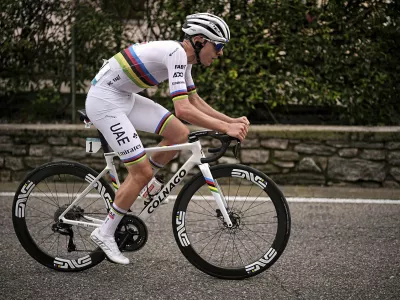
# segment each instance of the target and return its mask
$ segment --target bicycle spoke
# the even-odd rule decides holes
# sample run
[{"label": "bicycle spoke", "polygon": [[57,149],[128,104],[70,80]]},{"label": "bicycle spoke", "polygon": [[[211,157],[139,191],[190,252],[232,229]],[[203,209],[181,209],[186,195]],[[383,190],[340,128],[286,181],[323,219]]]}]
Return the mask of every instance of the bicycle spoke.
[{"label": "bicycle spoke", "polygon": [[[241,256],[239,251],[238,250],[236,245],[234,241],[233,246],[234,244],[234,248],[236,248],[236,250],[243,265],[245,265],[245,264]],[[236,238],[236,235],[233,236]]]},{"label": "bicycle spoke", "polygon": [[[252,206],[257,200],[263,192],[263,191],[262,189],[257,197],[255,197],[255,198],[252,203],[251,203],[247,209],[248,210],[243,211],[243,213],[251,209]],[[268,203],[266,200],[265,203]]]},{"label": "bicycle spoke", "polygon": [[[191,242],[191,244],[195,244],[205,240],[215,235],[213,234],[211,235],[210,235],[203,239],[197,241]],[[224,230],[222,229],[218,230],[220,231]]]},{"label": "bicycle spoke", "polygon": [[30,208],[31,209],[39,212],[42,213],[42,214],[47,216],[51,218],[51,219],[55,216],[53,216],[38,209],[31,206],[28,206],[27,204],[26,208]]},{"label": "bicycle spoke", "polygon": [[[203,250],[207,247],[216,236],[218,234],[217,232],[214,236],[213,234],[213,238],[203,247],[203,249],[198,253],[201,254]],[[220,231],[222,231],[221,229]]]},{"label": "bicycle spoke", "polygon": [[[81,185],[75,194],[73,198],[74,200],[78,197],[76,196],[81,193],[82,188],[85,183],[87,184],[86,180],[85,182],[84,180]],[[73,186],[75,189],[75,179],[74,182]],[[89,191],[87,192],[90,193],[93,189],[93,188]]]},{"label": "bicycle spoke", "polygon": [[275,213],[275,211],[266,211],[268,212],[264,212],[257,214],[248,216],[244,216],[240,218],[243,219],[244,219],[260,215],[264,215],[270,213]]},{"label": "bicycle spoke", "polygon": [[218,239],[215,244],[213,250],[210,254],[210,260],[214,252],[217,245],[218,245],[218,241],[219,241],[223,232],[221,231],[220,235],[219,235]]},{"label": "bicycle spoke", "polygon": [[205,229],[207,230],[197,231],[191,231],[187,233],[194,234],[206,232],[214,231],[218,231],[221,229]]},{"label": "bicycle spoke", "polygon": [[193,211],[189,210],[187,210],[187,213],[189,213],[189,212],[193,214],[197,214],[206,216],[210,216],[214,218],[216,218],[218,217],[213,214],[207,214]]},{"label": "bicycle spoke", "polygon": [[239,185],[235,196],[233,200],[233,203],[231,209],[233,209],[235,202],[236,199],[240,189],[241,185],[243,179],[241,179],[239,183]]},{"label": "bicycle spoke", "polygon": [[41,232],[48,226],[55,221],[51,220],[51,221],[41,228],[39,228],[41,229],[36,232],[40,233]]},{"label": "bicycle spoke", "polygon": [[193,204],[195,204],[200,207],[204,210],[208,212],[212,215],[214,215],[212,214],[214,213],[209,211],[199,204],[198,204],[196,200],[192,201]]},{"label": "bicycle spoke", "polygon": [[250,186],[250,189],[246,197],[246,200],[244,200],[241,208],[240,211],[242,210],[244,206],[247,201],[247,199],[249,196],[253,186]]},{"label": "bicycle spoke", "polygon": [[52,242],[50,249],[49,247],[48,251],[49,253],[54,246],[56,244],[55,241],[58,240],[59,236],[60,235],[56,236],[55,237],[53,244]]},{"label": "bicycle spoke", "polygon": [[[46,178],[43,182],[43,183],[47,188],[48,192],[46,192],[42,191],[38,186],[38,190],[44,193],[49,200],[54,202],[58,208],[59,206],[59,204],[56,198],[52,192],[52,188],[51,190],[48,183],[48,178]],[[51,198],[46,194],[50,192]]]},{"label": "bicycle spoke", "polygon": [[[229,176],[228,187],[228,201],[227,202],[229,203],[230,187],[231,178]],[[226,205],[229,207],[229,204]]]},{"label": "bicycle spoke", "polygon": [[261,252],[263,252],[263,249],[260,249],[256,243],[254,242],[253,238],[249,237],[247,234],[242,231],[238,231],[243,234],[244,234],[253,245]]},{"label": "bicycle spoke", "polygon": [[[50,201],[55,204],[54,205],[54,206],[59,207],[59,206],[56,201],[48,196],[47,192],[45,192],[39,187],[41,186],[36,186],[35,188],[41,193],[45,195],[45,198],[46,196],[49,200]],[[45,185],[47,186],[47,184],[45,181]],[[54,197],[53,194],[52,197]],[[36,198],[36,196],[33,197]],[[46,202],[43,200],[42,200],[42,201]],[[37,198],[40,199],[42,198]]]},{"label": "bicycle spoke", "polygon": [[67,197],[67,203],[70,204],[73,202],[70,202],[70,197],[68,192],[69,188],[68,190],[68,185],[67,180],[65,180],[66,179],[65,176],[66,175],[64,175],[65,193],[66,191]]},{"label": "bicycle spoke", "polygon": [[221,263],[222,264],[223,263],[223,259],[225,255],[227,247],[229,243],[230,239],[232,235],[232,233],[230,233],[229,238],[227,242],[222,256],[220,264]]},{"label": "bicycle spoke", "polygon": [[[235,235],[237,239],[243,246],[246,251],[245,252],[245,253],[250,254],[250,252],[245,245],[244,243],[243,245],[243,243],[238,235],[239,234],[235,234]],[[254,243],[253,240],[252,242]],[[260,248],[259,250],[261,250]]]},{"label": "bicycle spoke", "polygon": [[58,257],[59,255],[59,251],[60,241],[62,238],[62,236],[61,235],[57,235],[57,243],[56,241],[57,247],[57,253],[56,251],[57,255]]},{"label": "bicycle spoke", "polygon": [[42,245],[44,241],[50,237],[51,236],[55,234],[56,233],[52,232],[51,233],[44,237],[38,244],[38,245]]},{"label": "bicycle spoke", "polygon": [[244,213],[255,208],[265,204],[271,203],[267,201],[263,201],[263,202],[257,205],[247,209],[241,213]]},{"label": "bicycle spoke", "polygon": [[199,222],[203,222],[211,220],[214,221],[216,220],[216,217],[215,217],[211,219],[207,219],[191,220],[186,220],[185,223],[190,223]]},{"label": "bicycle spoke", "polygon": [[35,196],[31,195],[29,198],[29,202],[30,202],[36,199],[47,204],[51,206],[57,207],[58,208],[59,206],[53,202],[48,202],[44,200],[41,198],[39,198]]},{"label": "bicycle spoke", "polygon": [[[57,181],[55,179],[53,182],[55,189],[58,202],[60,200],[58,199],[62,197],[58,197],[60,196],[58,195],[59,193],[57,189]],[[59,180],[58,182],[62,182],[62,180],[61,175],[63,174],[59,175],[58,176]]]},{"label": "bicycle spoke", "polygon": [[268,241],[267,241],[259,235],[256,231],[252,230],[245,225],[244,224],[244,228],[248,228],[248,230],[255,234],[257,236],[261,239],[268,243]]},{"label": "bicycle spoke", "polygon": [[[35,223],[31,224],[30,225],[30,226],[34,226],[39,224],[45,221],[46,221],[50,220],[48,219],[50,218],[44,219],[41,218],[41,220]],[[50,219],[52,220],[50,223],[50,225],[53,221],[51,217]]]},{"label": "bicycle spoke", "polygon": [[260,222],[256,223],[245,223],[246,226],[250,225],[254,225],[267,224],[277,224],[277,222]]},{"label": "bicycle spoke", "polygon": [[263,230],[261,231],[257,231],[251,230],[249,227],[248,229],[244,227],[240,230],[245,231],[250,231],[254,233],[255,232],[257,232],[259,234],[266,235],[275,236],[275,234],[268,233]]},{"label": "bicycle spoke", "polygon": [[[100,197],[98,197],[98,198],[93,201],[93,202],[86,206],[81,209],[85,210],[95,203],[100,199],[102,198]],[[96,211],[98,211],[104,209],[104,207],[101,208]]]},{"label": "bicycle spoke", "polygon": [[214,210],[214,206],[213,208],[207,199],[206,201],[206,199],[201,192],[199,192],[200,194],[209,206],[211,209],[212,210]]},{"label": "bicycle spoke", "polygon": [[[76,200],[76,196],[74,196],[75,186],[75,181],[76,183],[75,177],[72,184],[72,191],[71,200],[71,204],[74,200],[75,198]],[[80,190],[81,189],[78,189],[78,193]]]},{"label": "bicycle spoke", "polygon": [[82,236],[80,232],[79,227],[77,227],[77,231],[79,235],[81,238],[83,246],[84,246],[85,250],[87,250],[84,240],[85,240]]},{"label": "bicycle spoke", "polygon": [[[38,218],[43,219],[43,216],[37,216],[29,215],[29,219],[33,219]],[[49,219],[48,217],[47,219]]]}]

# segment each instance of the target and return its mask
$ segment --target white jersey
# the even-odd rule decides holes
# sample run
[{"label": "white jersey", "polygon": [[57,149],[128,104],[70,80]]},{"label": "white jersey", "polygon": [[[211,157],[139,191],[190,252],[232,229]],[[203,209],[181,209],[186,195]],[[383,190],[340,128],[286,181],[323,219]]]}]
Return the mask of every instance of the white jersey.
[{"label": "white jersey", "polygon": [[161,81],[169,80],[169,90],[173,101],[176,101],[187,98],[189,94],[195,93],[196,89],[191,74],[192,65],[187,63],[187,58],[186,53],[181,43],[174,41],[156,41],[154,42],[142,43],[132,45],[115,55],[106,63],[92,81],[92,85],[99,85],[120,91],[131,93],[137,93],[149,87],[158,85]]}]

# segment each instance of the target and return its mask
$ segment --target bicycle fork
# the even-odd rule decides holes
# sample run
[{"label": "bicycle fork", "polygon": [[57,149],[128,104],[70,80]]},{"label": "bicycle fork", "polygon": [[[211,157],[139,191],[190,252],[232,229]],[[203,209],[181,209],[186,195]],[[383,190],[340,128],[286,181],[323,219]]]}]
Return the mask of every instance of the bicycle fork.
[{"label": "bicycle fork", "polygon": [[199,165],[199,167],[211,192],[215,200],[220,211],[221,212],[228,227],[232,227],[233,225],[228,214],[227,209],[227,203],[225,199],[221,189],[216,181],[212,176],[208,163],[204,163],[204,164]]}]

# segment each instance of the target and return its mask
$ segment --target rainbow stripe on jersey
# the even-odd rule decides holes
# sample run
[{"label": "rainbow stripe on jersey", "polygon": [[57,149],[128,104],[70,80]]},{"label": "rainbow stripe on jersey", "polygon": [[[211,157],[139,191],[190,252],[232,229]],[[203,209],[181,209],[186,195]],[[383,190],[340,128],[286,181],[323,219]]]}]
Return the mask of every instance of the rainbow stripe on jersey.
[{"label": "rainbow stripe on jersey", "polygon": [[196,89],[195,85],[191,85],[187,87],[188,96],[189,95],[196,93]]},{"label": "rainbow stripe on jersey", "polygon": [[188,98],[188,93],[186,89],[182,90],[178,90],[173,92],[171,92],[171,95],[173,102],[184,99]]},{"label": "rainbow stripe on jersey", "polygon": [[142,62],[136,54],[132,46],[130,46],[117,54],[113,57],[117,60],[125,74],[140,88],[146,88],[160,84],[150,73]]}]

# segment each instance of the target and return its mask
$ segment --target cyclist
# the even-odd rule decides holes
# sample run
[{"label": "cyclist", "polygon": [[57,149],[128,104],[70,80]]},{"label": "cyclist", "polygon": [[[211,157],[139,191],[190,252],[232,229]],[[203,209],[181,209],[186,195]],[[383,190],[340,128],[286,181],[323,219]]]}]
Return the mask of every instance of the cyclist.
[{"label": "cyclist", "polygon": [[[223,55],[223,48],[230,39],[229,26],[220,18],[207,12],[188,15],[182,29],[186,33],[183,42],[173,41],[157,41],[131,45],[105,62],[93,80],[86,101],[86,112],[92,122],[103,135],[109,144],[118,154],[128,171],[128,175],[116,194],[115,200],[103,225],[92,232],[91,238],[105,253],[112,262],[128,265],[129,261],[119,250],[114,238],[115,231],[121,219],[134,202],[142,188],[151,180],[154,174],[175,156],[176,151],[155,153],[151,157],[147,156],[136,130],[155,133],[164,137],[159,146],[186,143],[189,130],[178,118],[195,125],[225,133],[242,140],[247,136],[249,122],[246,117],[231,118],[211,108],[197,93],[191,74],[192,64],[208,66],[217,58]],[[169,79],[169,88],[177,118],[162,106],[138,94],[138,92]]]}]

